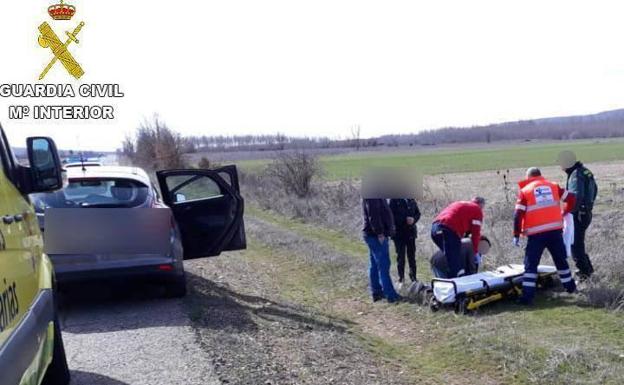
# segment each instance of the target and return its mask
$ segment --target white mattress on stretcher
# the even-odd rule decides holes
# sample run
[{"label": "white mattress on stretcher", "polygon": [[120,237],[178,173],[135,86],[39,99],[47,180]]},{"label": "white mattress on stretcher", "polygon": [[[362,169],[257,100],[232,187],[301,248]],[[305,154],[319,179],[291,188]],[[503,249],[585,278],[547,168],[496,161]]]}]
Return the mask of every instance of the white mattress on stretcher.
[{"label": "white mattress on stretcher", "polygon": [[[502,266],[493,271],[487,271],[463,277],[442,280],[433,282],[433,293],[436,299],[442,303],[451,303],[455,302],[455,293],[453,281],[457,287],[457,294],[480,289],[484,287],[483,280],[491,287],[498,285],[504,284],[507,279],[523,276],[524,270],[524,266],[519,264],[512,264]],[[538,274],[551,274],[556,272],[556,267],[547,265],[538,265]]]}]

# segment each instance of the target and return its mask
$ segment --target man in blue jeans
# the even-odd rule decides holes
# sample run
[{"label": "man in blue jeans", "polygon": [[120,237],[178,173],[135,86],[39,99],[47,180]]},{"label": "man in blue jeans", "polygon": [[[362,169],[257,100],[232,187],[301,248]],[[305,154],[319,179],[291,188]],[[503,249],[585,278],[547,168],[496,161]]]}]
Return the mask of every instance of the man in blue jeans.
[{"label": "man in blue jeans", "polygon": [[395,230],[393,216],[386,199],[363,199],[362,203],[364,220],[363,237],[369,248],[370,255],[369,270],[369,275],[372,298],[374,302],[378,301],[385,297],[391,303],[396,302],[401,299],[394,289],[390,275],[389,237],[394,236]]}]

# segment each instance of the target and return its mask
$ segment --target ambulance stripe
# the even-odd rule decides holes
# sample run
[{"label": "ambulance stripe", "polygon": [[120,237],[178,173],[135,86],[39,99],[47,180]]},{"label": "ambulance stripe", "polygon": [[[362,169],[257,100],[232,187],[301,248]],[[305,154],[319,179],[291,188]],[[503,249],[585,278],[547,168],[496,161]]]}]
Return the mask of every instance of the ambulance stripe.
[{"label": "ambulance stripe", "polygon": [[556,206],[558,206],[561,204],[557,201],[553,202],[551,202],[543,204],[540,204],[528,205],[526,211],[529,212],[540,209]]},{"label": "ambulance stripe", "polygon": [[531,235],[539,232],[544,231],[559,229],[563,228],[563,224],[562,221],[558,221],[554,222],[548,223],[541,225],[535,226],[528,228],[525,230],[528,235]]}]

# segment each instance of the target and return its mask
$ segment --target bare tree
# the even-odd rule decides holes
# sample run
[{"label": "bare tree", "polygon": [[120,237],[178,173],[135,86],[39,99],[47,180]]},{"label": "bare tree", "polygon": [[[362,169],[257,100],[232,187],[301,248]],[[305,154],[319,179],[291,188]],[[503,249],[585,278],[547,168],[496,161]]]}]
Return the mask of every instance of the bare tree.
[{"label": "bare tree", "polygon": [[198,163],[198,168],[201,169],[209,169],[213,166],[209,159],[205,157],[201,157],[200,161]]},{"label": "bare tree", "polygon": [[355,147],[357,152],[358,151],[359,151],[361,144],[361,139],[360,141],[361,135],[361,128],[359,124],[358,124],[351,127],[351,134],[353,141],[353,147]]},{"label": "bare tree", "polygon": [[297,197],[302,198],[309,196],[312,191],[312,180],[321,173],[321,168],[317,158],[309,153],[300,150],[291,152],[280,152],[269,166],[267,166],[266,173],[279,181],[284,189],[289,193],[295,194]]},{"label": "bare tree", "polygon": [[277,144],[279,150],[283,150],[285,149],[285,145],[288,139],[285,134],[277,133],[276,138],[275,137]]},{"label": "bare tree", "polygon": [[122,153],[134,165],[150,170],[156,170],[168,168],[182,168],[186,165],[183,157],[185,142],[180,135],[172,130],[155,114],[152,120],[143,122],[136,132],[135,137],[127,137],[123,143]]}]

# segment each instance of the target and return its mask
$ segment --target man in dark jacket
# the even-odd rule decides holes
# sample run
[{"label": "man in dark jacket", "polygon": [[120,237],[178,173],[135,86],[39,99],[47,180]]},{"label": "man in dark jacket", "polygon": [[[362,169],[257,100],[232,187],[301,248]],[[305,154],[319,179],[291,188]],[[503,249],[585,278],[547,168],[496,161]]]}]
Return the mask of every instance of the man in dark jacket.
[{"label": "man in dark jacket", "polygon": [[592,215],[593,205],[598,192],[593,173],[577,160],[575,154],[569,151],[564,151],[559,156],[559,163],[562,169],[566,172],[567,176],[566,190],[575,195],[576,199],[575,207],[571,211],[574,223],[574,242],[572,246],[572,256],[578,269],[576,273],[580,280],[589,278],[594,271],[591,261],[585,249],[585,234],[592,220]]},{"label": "man in dark jacket", "polygon": [[396,233],[392,238],[394,243],[397,256],[397,263],[399,282],[404,283],[405,260],[407,255],[409,267],[409,277],[412,282],[416,282],[416,265],[415,252],[417,232],[417,228],[416,224],[420,218],[421,214],[415,199],[390,199],[389,205],[394,218]]},{"label": "man in dark jacket", "polygon": [[369,274],[371,293],[374,301],[378,301],[385,297],[389,302],[395,302],[400,299],[393,286],[389,271],[390,271],[389,244],[388,238],[394,235],[395,231],[393,215],[385,199],[363,199],[362,203],[364,224],[363,233],[363,237],[369,248]]}]

